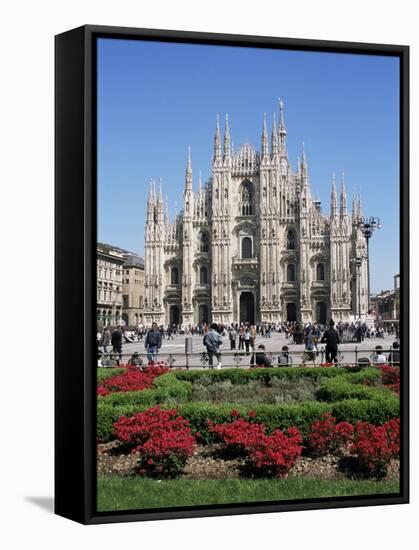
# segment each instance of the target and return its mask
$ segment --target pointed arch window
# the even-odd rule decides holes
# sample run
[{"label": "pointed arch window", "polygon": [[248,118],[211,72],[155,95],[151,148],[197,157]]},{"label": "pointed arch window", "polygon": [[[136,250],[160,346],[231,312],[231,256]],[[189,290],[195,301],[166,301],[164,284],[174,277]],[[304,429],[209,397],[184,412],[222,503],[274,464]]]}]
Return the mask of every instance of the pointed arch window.
[{"label": "pointed arch window", "polygon": [[243,182],[240,196],[241,206],[241,215],[246,216],[253,215],[253,201],[252,184],[249,182]]},{"label": "pointed arch window", "polygon": [[319,281],[324,281],[325,279],[325,268],[324,263],[320,263],[322,262],[316,264],[316,280]]},{"label": "pointed arch window", "polygon": [[296,278],[295,277],[295,265],[293,264],[288,264],[287,267],[287,281],[290,282],[294,282]]},{"label": "pointed arch window", "polygon": [[207,253],[209,252],[209,240],[208,233],[204,232],[201,234],[200,247],[200,252]]},{"label": "pointed arch window", "polygon": [[200,284],[207,284],[208,282],[208,271],[207,267],[203,266],[200,269],[199,278],[200,280]]},{"label": "pointed arch window", "polygon": [[176,267],[172,267],[171,272],[171,284],[173,285],[177,285],[179,282],[179,275],[178,268]]},{"label": "pointed arch window", "polygon": [[294,250],[296,249],[296,245],[295,234],[293,230],[289,230],[287,234],[287,249],[290,250]]},{"label": "pointed arch window", "polygon": [[252,258],[252,242],[251,238],[245,236],[242,240],[242,258]]}]

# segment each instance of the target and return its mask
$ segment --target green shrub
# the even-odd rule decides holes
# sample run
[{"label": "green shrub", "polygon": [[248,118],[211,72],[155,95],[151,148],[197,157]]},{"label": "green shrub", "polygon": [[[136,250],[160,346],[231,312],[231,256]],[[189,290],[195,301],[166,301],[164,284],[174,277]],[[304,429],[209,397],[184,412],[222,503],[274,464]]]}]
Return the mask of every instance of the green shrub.
[{"label": "green shrub", "polygon": [[103,404],[114,407],[121,406],[130,406],[128,405],[137,406],[153,406],[155,403],[156,391],[152,389],[146,389],[141,391],[121,392],[112,393],[105,397],[99,395],[97,399],[98,405]]},{"label": "green shrub", "polygon": [[384,394],[377,399],[369,400],[348,399],[343,401],[331,404],[331,412],[338,422],[345,421],[355,425],[358,421],[363,422],[368,422],[376,425],[380,425],[392,419],[400,417],[400,406],[398,398],[390,393],[384,396]]},{"label": "green shrub", "polygon": [[192,391],[192,384],[191,382],[179,380],[174,373],[168,373],[158,377],[154,380],[153,384],[155,395],[155,403],[172,402],[182,402],[186,401],[190,398]]},{"label": "green shrub", "polygon": [[387,395],[392,392],[386,388],[380,388],[357,384],[351,382],[348,376],[325,381],[317,392],[317,400],[333,402],[349,399],[372,400],[377,399],[382,395]]},{"label": "green shrub", "polygon": [[364,368],[358,372],[347,373],[345,378],[353,384],[365,384],[373,386],[378,384],[377,383],[381,382],[381,372],[379,368],[373,367]]},{"label": "green shrub", "polygon": [[347,374],[345,370],[339,367],[323,368],[308,368],[286,367],[279,368],[258,368],[248,369],[234,368],[218,370],[191,370],[175,371],[173,374],[180,380],[188,381],[193,383],[200,381],[203,383],[210,383],[218,381],[230,380],[232,384],[245,384],[252,380],[263,380],[268,386],[274,378],[293,380],[305,378],[316,380],[331,378]]},{"label": "green shrub", "polygon": [[121,368],[97,368],[97,383],[100,384],[105,380],[108,378],[119,375],[123,373],[125,369]]}]

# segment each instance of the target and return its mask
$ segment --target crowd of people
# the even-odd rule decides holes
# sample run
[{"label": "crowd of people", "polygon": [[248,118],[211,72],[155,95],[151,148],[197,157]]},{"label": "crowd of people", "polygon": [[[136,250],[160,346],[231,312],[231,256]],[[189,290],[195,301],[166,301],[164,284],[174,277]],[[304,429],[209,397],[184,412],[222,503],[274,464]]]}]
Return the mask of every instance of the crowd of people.
[{"label": "crowd of people", "polygon": [[[116,355],[118,364],[122,361],[122,347],[124,343],[144,342],[149,362],[155,362],[164,340],[174,340],[177,335],[198,335],[203,337],[202,342],[207,352],[209,368],[221,368],[221,347],[226,340],[231,351],[238,350],[247,356],[251,355],[250,366],[273,366],[273,363],[280,365],[288,365],[293,363],[289,348],[291,344],[304,345],[303,364],[310,363],[315,364],[320,353],[319,344],[325,344],[323,360],[327,363],[339,363],[339,344],[353,340],[360,343],[366,338],[384,338],[385,334],[399,336],[397,326],[379,326],[372,328],[361,322],[353,323],[334,323],[332,319],[327,327],[318,323],[306,323],[296,322],[252,324],[248,323],[234,324],[201,323],[197,325],[187,326],[170,325],[166,327],[153,322],[151,328],[143,325],[130,329],[119,326],[112,330],[108,326],[96,334],[99,354],[109,354],[108,347]],[[256,338],[271,338],[274,332],[283,334],[287,345],[283,345],[280,353],[274,362],[271,355],[267,356],[265,344],[256,345]],[[392,344],[389,356],[384,355],[382,346],[376,346],[370,360],[363,357],[363,362],[382,363],[390,362],[397,364],[400,360],[399,344],[397,340]]]}]

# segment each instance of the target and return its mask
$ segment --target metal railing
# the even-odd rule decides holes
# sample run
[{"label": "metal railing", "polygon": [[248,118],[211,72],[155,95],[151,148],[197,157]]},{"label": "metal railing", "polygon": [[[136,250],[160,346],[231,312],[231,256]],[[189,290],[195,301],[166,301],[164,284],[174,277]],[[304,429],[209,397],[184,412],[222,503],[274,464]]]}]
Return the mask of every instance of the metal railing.
[{"label": "metal railing", "polygon": [[[281,350],[270,350],[266,351],[254,349],[248,350],[221,350],[219,354],[222,368],[248,368],[256,365],[256,353],[263,354],[269,361],[273,367],[298,367],[305,366],[309,367],[330,365],[332,363],[326,363],[326,351],[324,346],[320,346],[318,351],[301,350],[288,352],[288,363],[279,362],[279,357],[285,353]],[[335,364],[339,366],[348,366],[355,365],[364,366],[384,364],[400,366],[400,360],[394,362],[394,352],[400,354],[400,349],[391,347],[380,350],[380,354],[385,355],[387,362],[377,361],[376,348],[360,348],[354,345],[353,349],[346,349],[337,353]],[[210,368],[210,356],[207,351],[164,352],[161,348],[158,353],[153,356],[154,362],[159,363],[164,362],[169,368],[183,368],[187,369]],[[98,350],[98,367],[114,367],[129,364],[141,367],[146,366],[149,362],[149,356],[146,350],[142,352],[123,352],[111,351],[104,353]],[[216,354],[214,354],[212,368],[216,368],[218,361]]]}]

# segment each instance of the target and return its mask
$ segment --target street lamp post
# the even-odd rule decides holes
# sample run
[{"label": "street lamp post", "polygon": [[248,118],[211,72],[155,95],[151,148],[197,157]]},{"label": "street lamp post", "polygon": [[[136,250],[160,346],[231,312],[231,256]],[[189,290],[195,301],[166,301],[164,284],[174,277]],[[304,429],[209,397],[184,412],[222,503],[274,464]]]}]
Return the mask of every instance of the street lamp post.
[{"label": "street lamp post", "polygon": [[358,290],[358,316],[361,321],[361,285],[360,270],[362,263],[362,258],[360,257],[355,257],[350,260],[350,262],[356,267],[356,271],[357,273],[356,278]]},{"label": "street lamp post", "polygon": [[362,234],[366,240],[367,248],[368,275],[367,308],[368,315],[370,311],[370,272],[369,249],[369,240],[372,236],[375,230],[381,228],[380,219],[376,217],[372,216],[368,218],[362,216],[358,216],[353,224],[360,229]]}]

